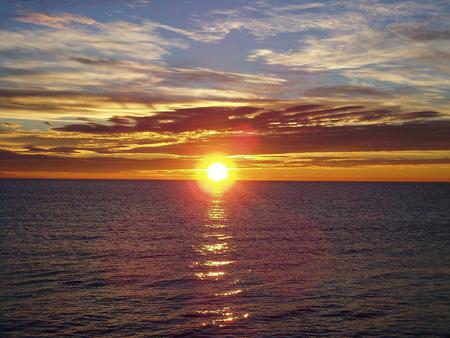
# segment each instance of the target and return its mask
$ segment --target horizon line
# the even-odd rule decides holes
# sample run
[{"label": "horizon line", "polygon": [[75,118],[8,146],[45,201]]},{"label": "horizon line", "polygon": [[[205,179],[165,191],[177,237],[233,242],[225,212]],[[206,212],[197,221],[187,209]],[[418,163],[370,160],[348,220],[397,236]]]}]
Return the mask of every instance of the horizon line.
[{"label": "horizon line", "polygon": [[[299,183],[441,183],[450,184],[450,180],[374,180],[307,180],[261,179],[239,179],[234,182],[276,182]],[[189,179],[167,178],[68,178],[50,177],[46,178],[40,177],[0,177],[0,180],[61,180],[84,181],[151,181],[184,182],[188,182],[203,181],[198,179]]]}]

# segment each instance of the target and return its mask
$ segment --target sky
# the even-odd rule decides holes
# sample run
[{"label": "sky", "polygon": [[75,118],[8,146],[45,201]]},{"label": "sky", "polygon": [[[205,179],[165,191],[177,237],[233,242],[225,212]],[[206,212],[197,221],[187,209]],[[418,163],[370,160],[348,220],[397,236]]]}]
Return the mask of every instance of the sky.
[{"label": "sky", "polygon": [[211,153],[221,153],[232,161],[240,179],[337,181],[450,181],[450,3],[446,1],[384,1],[380,0],[338,1],[136,0],[5,0],[0,3],[0,177],[65,178],[190,179],[198,174],[198,164]]}]

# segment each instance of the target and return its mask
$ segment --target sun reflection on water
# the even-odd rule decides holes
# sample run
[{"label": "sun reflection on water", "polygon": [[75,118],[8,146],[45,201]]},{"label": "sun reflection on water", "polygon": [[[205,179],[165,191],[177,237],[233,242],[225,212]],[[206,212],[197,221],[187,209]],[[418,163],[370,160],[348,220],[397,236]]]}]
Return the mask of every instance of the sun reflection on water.
[{"label": "sun reflection on water", "polygon": [[235,262],[233,261],[208,261],[204,262],[204,265],[207,266],[221,266],[231,264]]},{"label": "sun reflection on water", "polygon": [[190,266],[194,271],[195,278],[201,285],[204,294],[202,298],[206,299],[199,308],[194,312],[205,319],[201,322],[202,326],[213,325],[221,327],[249,317],[250,314],[236,308],[233,304],[239,300],[235,298],[240,296],[245,290],[239,286],[241,281],[233,271],[235,267],[236,262],[235,258],[237,251],[234,239],[233,230],[228,221],[227,211],[224,205],[223,195],[216,191],[211,197],[204,223],[199,234],[199,243],[195,246],[194,250],[197,254],[197,260],[193,262]]},{"label": "sun reflection on water", "polygon": [[210,252],[218,254],[222,253],[228,250],[228,244],[225,242],[221,243],[218,243],[206,244],[200,247],[200,248],[198,251],[203,254],[206,254],[206,252]]}]

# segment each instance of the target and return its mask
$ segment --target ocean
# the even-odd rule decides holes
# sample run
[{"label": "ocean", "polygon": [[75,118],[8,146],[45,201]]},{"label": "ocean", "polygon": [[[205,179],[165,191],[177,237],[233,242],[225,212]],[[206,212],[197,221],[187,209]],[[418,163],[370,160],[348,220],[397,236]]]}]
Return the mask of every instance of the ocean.
[{"label": "ocean", "polygon": [[404,337],[419,336],[448,336],[450,331],[450,183],[370,183],[238,182],[225,193],[205,194],[191,181],[63,180],[0,180],[0,337],[81,336],[86,337],[243,336],[247,337],[374,336]]}]

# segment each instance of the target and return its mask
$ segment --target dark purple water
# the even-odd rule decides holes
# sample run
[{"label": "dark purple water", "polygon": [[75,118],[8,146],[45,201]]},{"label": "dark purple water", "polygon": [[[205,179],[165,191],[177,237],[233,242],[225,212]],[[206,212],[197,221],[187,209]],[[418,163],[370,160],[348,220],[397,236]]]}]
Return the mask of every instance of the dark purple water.
[{"label": "dark purple water", "polygon": [[225,194],[208,195],[200,193],[191,182],[46,180],[0,180],[0,336],[208,336],[212,335],[245,336],[444,336],[450,334],[450,184],[240,182]]}]

